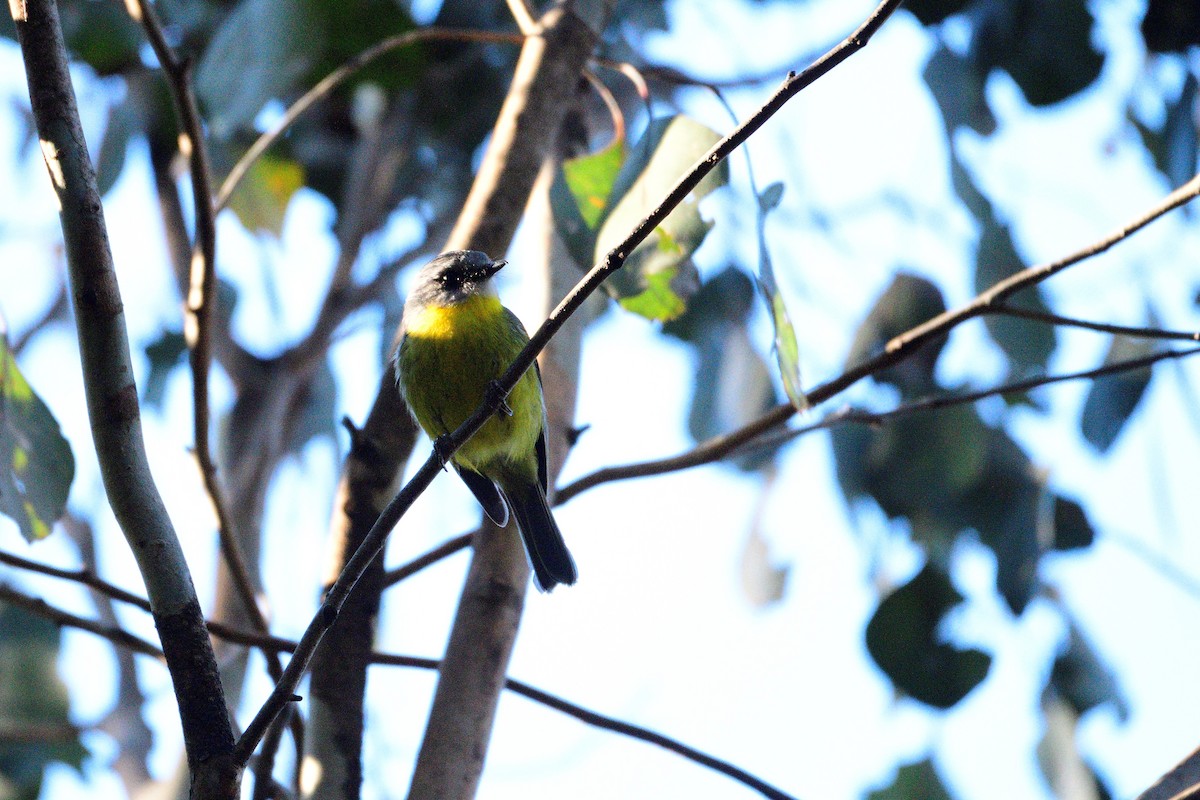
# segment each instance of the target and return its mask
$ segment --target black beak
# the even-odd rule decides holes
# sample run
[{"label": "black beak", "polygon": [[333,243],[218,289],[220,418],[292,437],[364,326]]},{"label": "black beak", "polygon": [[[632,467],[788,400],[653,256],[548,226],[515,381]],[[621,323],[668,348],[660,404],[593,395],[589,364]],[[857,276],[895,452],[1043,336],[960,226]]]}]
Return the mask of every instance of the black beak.
[{"label": "black beak", "polygon": [[491,278],[507,264],[507,260],[499,260],[493,262],[482,270],[483,276],[485,280]]}]

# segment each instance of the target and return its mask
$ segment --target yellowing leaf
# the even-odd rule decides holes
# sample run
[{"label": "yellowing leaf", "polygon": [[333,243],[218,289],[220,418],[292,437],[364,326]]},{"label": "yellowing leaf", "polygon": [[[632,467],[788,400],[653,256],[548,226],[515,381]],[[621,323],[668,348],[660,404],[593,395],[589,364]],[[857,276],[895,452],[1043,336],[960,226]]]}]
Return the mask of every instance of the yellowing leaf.
[{"label": "yellowing leaf", "polygon": [[246,228],[252,231],[264,230],[278,237],[281,233],[287,207],[293,194],[304,184],[304,169],[297,161],[267,154],[261,157],[253,164],[239,187],[230,200],[229,206]]}]

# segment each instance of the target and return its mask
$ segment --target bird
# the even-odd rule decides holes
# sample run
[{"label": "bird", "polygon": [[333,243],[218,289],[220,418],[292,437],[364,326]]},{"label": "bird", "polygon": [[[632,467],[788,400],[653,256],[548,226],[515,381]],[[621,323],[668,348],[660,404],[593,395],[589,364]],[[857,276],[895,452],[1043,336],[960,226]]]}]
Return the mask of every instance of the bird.
[{"label": "bird", "polygon": [[[405,303],[394,365],[398,389],[415,420],[433,441],[436,452],[442,438],[455,430],[474,412],[530,339],[518,317],[501,304],[491,279],[507,262],[474,250],[455,250],[440,254],[421,268]],[[536,365],[522,376],[493,416],[448,459],[489,518],[501,528],[506,526],[511,509],[524,544],[537,588],[544,592],[577,582],[577,569],[547,502],[546,412],[540,374]]]}]

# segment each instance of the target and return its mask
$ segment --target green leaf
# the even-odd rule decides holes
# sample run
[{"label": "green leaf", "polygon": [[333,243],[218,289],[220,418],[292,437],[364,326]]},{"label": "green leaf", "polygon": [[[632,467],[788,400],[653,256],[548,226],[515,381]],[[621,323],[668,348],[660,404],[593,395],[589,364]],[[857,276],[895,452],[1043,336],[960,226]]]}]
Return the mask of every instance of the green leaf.
[{"label": "green leaf", "polygon": [[86,0],[60,4],[60,19],[68,48],[73,56],[90,65],[100,75],[113,75],[141,65],[139,52],[145,37],[141,27],[133,21],[122,3]]},{"label": "green leaf", "polygon": [[1110,667],[1102,661],[1073,620],[1070,620],[1067,646],[1054,662],[1049,680],[1050,687],[1080,715],[1100,705],[1111,703],[1121,721],[1127,720],[1129,713],[1127,702]]},{"label": "green leaf", "polygon": [[1099,77],[1105,57],[1092,44],[1093,18],[1086,0],[1013,0],[1012,2],[986,4],[976,25],[971,45],[971,57],[982,75],[997,67],[1008,72],[1020,88],[1028,102],[1035,106],[1045,106],[1060,102],[1086,89]]},{"label": "green leaf", "polygon": [[188,348],[183,333],[169,330],[160,333],[159,337],[145,347],[144,352],[150,364],[149,372],[144,383],[144,400],[147,405],[161,409],[167,381],[172,370],[180,364]]},{"label": "green leaf", "polygon": [[[1140,402],[1149,384],[1152,373],[1150,366],[1141,369],[1102,376],[1094,380],[1087,394],[1080,421],[1081,432],[1090,445],[1101,453],[1106,453],[1118,437]],[[1158,344],[1152,339],[1135,337],[1113,336],[1104,361],[1106,365],[1151,355],[1158,350]]]},{"label": "green leaf", "polygon": [[942,709],[953,707],[985,678],[990,667],[990,655],[976,649],[960,649],[944,642],[938,632],[942,618],[963,600],[945,574],[930,562],[915,577],[881,602],[866,629],[866,643],[871,656],[899,690],[924,703]]},{"label": "green leaf", "polygon": [[610,195],[625,157],[624,143],[614,142],[599,152],[565,160],[551,187],[550,200],[557,231],[573,259],[581,269],[586,270],[592,266],[596,251],[596,230],[610,199]]},{"label": "green leaf", "polygon": [[927,759],[921,762],[905,765],[899,769],[894,780],[890,786],[871,792],[866,800],[952,800],[951,795],[946,790],[931,761]]},{"label": "green leaf", "polygon": [[[945,302],[937,286],[924,278],[902,272],[896,275],[875,304],[857,331],[846,361],[847,370],[882,352],[889,340],[946,311]],[[945,343],[945,337],[939,337],[899,363],[873,374],[876,381],[896,386],[906,397],[927,393],[935,386],[934,373],[936,362]]]},{"label": "green leaf", "polygon": [[1096,535],[1083,507],[1072,499],[1056,496],[1053,501],[1054,549],[1063,551],[1090,547]]},{"label": "green leaf", "polygon": [[79,739],[79,732],[69,720],[69,691],[56,670],[59,651],[59,632],[54,624],[25,610],[0,603],[0,704],[5,722],[19,728],[23,724],[56,734],[46,742],[0,742],[0,786],[13,793],[3,795],[6,799],[36,800],[41,790],[44,769],[51,762],[65,763],[80,771],[88,753]]},{"label": "green leaf", "polygon": [[929,26],[940,23],[950,16],[962,12],[971,0],[908,0],[902,7],[913,14],[922,25]]},{"label": "green leaf", "polygon": [[69,445],[50,411],[25,380],[18,367],[5,339],[0,336],[0,458],[4,466],[0,469],[0,511],[17,522],[24,537],[31,542],[49,536],[52,524],[63,514],[74,473],[74,459]]},{"label": "green leaf", "polygon": [[229,206],[247,230],[268,232],[277,237],[281,235],[287,207],[291,198],[304,184],[304,169],[298,162],[268,153],[256,160],[229,201]]},{"label": "green leaf", "polygon": [[1148,50],[1155,53],[1174,52],[1183,53],[1192,45],[1200,44],[1200,5],[1193,0],[1149,0],[1141,26],[1141,31]]},{"label": "green leaf", "polygon": [[200,58],[195,74],[195,91],[204,108],[206,120],[217,138],[226,138],[235,130],[249,128],[268,100],[282,97],[298,86],[321,51],[325,36],[320,17],[311,3],[304,0],[244,0],[225,19]]},{"label": "green leaf", "polygon": [[986,74],[981,74],[972,64],[943,45],[939,45],[933,52],[923,71],[922,75],[941,112],[946,132],[951,135],[959,126],[966,126],[984,136],[993,134],[998,124],[987,103],[985,94]]},{"label": "green leaf", "polygon": [[622,165],[625,159],[625,150],[623,142],[615,141],[597,153],[565,160],[561,166],[564,179],[581,217],[590,230],[596,230],[607,206],[609,198]]},{"label": "green leaf", "polygon": [[[315,29],[324,33],[320,39],[314,37],[310,44],[318,56],[303,82],[305,86],[313,85],[354,56],[385,39],[405,33],[415,27],[414,21],[402,4],[391,0],[358,0],[348,3],[337,0],[309,0]],[[426,63],[423,48],[414,45],[398,49],[358,70],[337,91],[344,94],[353,93],[354,87],[370,82],[391,91],[413,85]]]},{"label": "green leaf", "polygon": [[986,463],[974,486],[957,500],[965,526],[977,530],[982,542],[992,550],[997,560],[996,587],[1014,614],[1021,614],[1037,590],[1037,567],[1041,552],[1037,531],[1042,488],[1035,479],[1033,465],[1028,456],[1003,430],[989,429],[985,450]]},{"label": "green leaf", "polygon": [[[1043,372],[1057,342],[1054,326],[1031,320],[994,314],[985,316],[984,321],[990,335],[1010,360],[1010,373],[1021,375]],[[1017,252],[1008,228],[989,214],[982,221],[984,226],[977,246],[975,280],[975,291],[980,292],[1024,269],[1025,265]],[[1014,308],[1044,313],[1048,311],[1039,285],[1019,292],[1005,301]]]},{"label": "green leaf", "polygon": [[1154,128],[1140,121],[1130,108],[1127,112],[1127,118],[1139,134],[1143,145],[1153,159],[1156,168],[1172,187],[1186,182],[1196,172],[1197,156],[1200,146],[1200,130],[1193,116],[1200,85],[1195,75],[1189,73],[1185,78],[1178,97],[1166,100],[1166,115],[1160,127]]},{"label": "green leaf", "polygon": [[115,184],[124,168],[127,149],[132,138],[141,133],[145,124],[142,110],[137,103],[128,99],[111,107],[108,120],[97,156],[96,165],[98,189],[103,197]]},{"label": "green leaf", "polygon": [[772,183],[759,195],[757,224],[759,247],[759,264],[758,285],[767,303],[774,331],[774,349],[777,363],[786,394],[794,407],[799,410],[805,410],[809,405],[801,385],[799,351],[794,326],[787,311],[784,299],[776,283],[765,232],[766,215],[780,204],[784,188],[782,183]]},{"label": "green leaf", "polygon": [[[627,258],[623,267],[605,283],[605,289],[627,309],[659,321],[673,319],[682,313],[690,296],[699,287],[690,258],[712,227],[699,215],[698,200],[727,181],[727,167],[722,163],[701,181],[689,199],[684,200]],[[616,178],[610,197],[610,209],[602,215],[593,260],[597,260],[614,247],[657,205],[685,172],[721,138],[716,132],[686,117],[678,116],[669,119],[653,121],[640,142],[634,147]]]}]

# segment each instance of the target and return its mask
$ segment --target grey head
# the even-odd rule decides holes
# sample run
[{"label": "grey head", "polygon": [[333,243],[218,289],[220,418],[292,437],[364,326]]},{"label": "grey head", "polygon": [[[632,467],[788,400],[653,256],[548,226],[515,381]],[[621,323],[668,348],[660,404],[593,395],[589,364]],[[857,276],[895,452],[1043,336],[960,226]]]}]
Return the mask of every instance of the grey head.
[{"label": "grey head", "polygon": [[420,270],[406,305],[421,307],[429,305],[442,306],[457,304],[473,296],[481,294],[495,294],[490,282],[491,277],[507,263],[503,260],[494,261],[483,252],[471,250],[459,250],[443,253],[429,262]]}]

